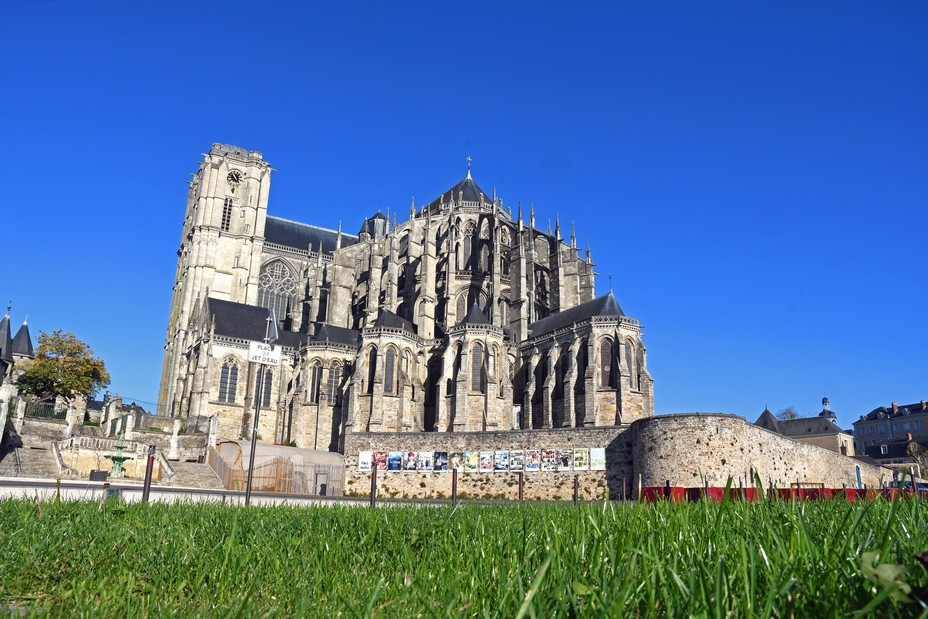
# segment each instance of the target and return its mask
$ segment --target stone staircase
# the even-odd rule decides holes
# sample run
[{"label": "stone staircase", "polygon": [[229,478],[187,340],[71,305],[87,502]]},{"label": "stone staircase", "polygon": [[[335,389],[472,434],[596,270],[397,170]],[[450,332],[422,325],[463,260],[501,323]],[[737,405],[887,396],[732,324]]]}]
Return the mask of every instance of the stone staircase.
[{"label": "stone staircase", "polygon": [[209,464],[205,463],[187,462],[172,462],[176,474],[174,478],[170,483],[171,486],[210,489],[223,489],[222,482],[212,469]]},{"label": "stone staircase", "polygon": [[52,449],[23,448],[4,450],[0,460],[0,477],[11,477],[55,479],[61,476],[54,453]]}]

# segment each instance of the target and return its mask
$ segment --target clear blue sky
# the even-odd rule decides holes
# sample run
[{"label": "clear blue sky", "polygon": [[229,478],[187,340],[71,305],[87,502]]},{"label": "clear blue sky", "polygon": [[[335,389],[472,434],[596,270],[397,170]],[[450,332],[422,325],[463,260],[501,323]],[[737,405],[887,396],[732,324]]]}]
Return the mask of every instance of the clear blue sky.
[{"label": "clear blue sky", "polygon": [[415,3],[160,3],[16,1],[4,3],[0,25],[4,259],[0,298],[12,300],[15,326],[28,314],[32,333],[63,327],[88,342],[109,366],[114,391],[145,402],[155,401],[188,177],[213,141],[260,150],[275,168],[269,207],[274,215],[355,232],[365,215],[388,207],[407,214],[410,200],[429,201],[462,177],[470,154],[476,182],[511,205],[534,203],[538,221],[576,222],[579,243],[590,243],[603,294],[610,274],[624,311],[643,322],[658,412],[723,411],[755,418],[765,406],[817,413],[826,394],[844,426],[877,406],[928,399],[928,118],[928,2],[803,2]]}]

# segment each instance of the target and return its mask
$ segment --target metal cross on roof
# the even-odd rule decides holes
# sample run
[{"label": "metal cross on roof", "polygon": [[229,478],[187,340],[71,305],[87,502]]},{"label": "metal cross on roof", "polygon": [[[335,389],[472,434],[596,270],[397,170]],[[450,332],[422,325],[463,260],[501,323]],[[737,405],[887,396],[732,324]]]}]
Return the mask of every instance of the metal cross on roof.
[{"label": "metal cross on roof", "polygon": [[472,159],[469,154],[466,158],[467,164],[467,178],[471,178],[471,165]]}]

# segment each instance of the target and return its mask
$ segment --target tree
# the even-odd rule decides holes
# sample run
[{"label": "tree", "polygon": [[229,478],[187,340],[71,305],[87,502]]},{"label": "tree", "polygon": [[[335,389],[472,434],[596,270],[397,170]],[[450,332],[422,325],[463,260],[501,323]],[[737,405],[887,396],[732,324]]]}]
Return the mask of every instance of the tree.
[{"label": "tree", "polygon": [[775,415],[778,420],[789,420],[796,419],[800,417],[799,413],[794,406],[791,405],[781,410]]},{"label": "tree", "polygon": [[90,397],[109,384],[110,378],[103,361],[96,357],[88,345],[78,339],[72,334],[59,329],[50,334],[42,332],[38,338],[39,346],[34,359],[26,363],[23,371],[17,380],[17,386],[20,393],[25,393],[46,401],[54,400],[60,397],[70,406],[74,399],[79,396]]}]

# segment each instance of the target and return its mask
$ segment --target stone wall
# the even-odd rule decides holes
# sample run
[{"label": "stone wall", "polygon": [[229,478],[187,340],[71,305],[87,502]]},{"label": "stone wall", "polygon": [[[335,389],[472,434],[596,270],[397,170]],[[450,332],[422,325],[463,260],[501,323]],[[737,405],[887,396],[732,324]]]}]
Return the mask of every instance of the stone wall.
[{"label": "stone wall", "polygon": [[635,475],[641,473],[643,486],[659,486],[669,481],[672,486],[697,487],[708,481],[709,486],[724,486],[730,475],[734,480],[751,478],[752,472],[758,473],[765,486],[771,482],[779,487],[787,487],[794,483],[822,484],[826,487],[839,488],[844,484],[856,488],[858,466],[863,484],[870,486],[879,486],[882,478],[891,477],[891,473],[886,469],[844,456],[827,449],[787,438],[752,424],[737,416],[717,414],[683,414],[656,417],[638,421],[631,426],[631,437]]},{"label": "stone wall", "polygon": [[[345,443],[346,495],[369,495],[371,473],[358,471],[358,453],[362,451],[442,451],[451,452],[605,447],[606,451],[606,471],[525,472],[524,499],[572,499],[574,475],[579,477],[581,499],[596,499],[620,497],[624,489],[630,497],[637,493],[639,478],[642,486],[662,486],[667,482],[680,487],[725,486],[729,479],[747,484],[756,471],[765,485],[820,484],[830,488],[857,487],[857,470],[864,485],[878,486],[892,474],[887,468],[874,466],[818,446],[787,438],[759,427],[733,415],[697,413],[646,418],[625,426],[489,432],[445,433],[351,433]],[[378,497],[445,498],[451,497],[451,472],[420,472],[378,471]],[[517,472],[462,472],[458,474],[458,495],[462,498],[518,498]]]},{"label": "stone wall", "polygon": [[[631,493],[632,475],[631,447],[628,441],[627,426],[602,428],[570,428],[492,432],[428,433],[353,433],[346,436],[345,461],[346,470],[345,495],[370,495],[370,473],[358,471],[358,453],[362,451],[441,451],[452,452],[603,447],[606,451],[606,471],[550,471],[524,472],[524,498],[528,500],[543,499],[572,499],[574,475],[579,477],[580,495],[583,500],[604,498],[608,489],[609,496],[615,498],[622,494],[624,477],[627,490]],[[392,471],[378,471],[378,496],[412,498],[447,498],[451,496],[452,476],[451,471],[427,473]],[[518,499],[518,472],[460,472],[458,476],[458,497]]]}]

